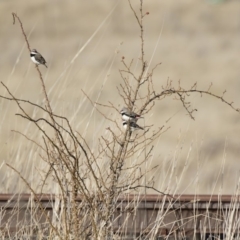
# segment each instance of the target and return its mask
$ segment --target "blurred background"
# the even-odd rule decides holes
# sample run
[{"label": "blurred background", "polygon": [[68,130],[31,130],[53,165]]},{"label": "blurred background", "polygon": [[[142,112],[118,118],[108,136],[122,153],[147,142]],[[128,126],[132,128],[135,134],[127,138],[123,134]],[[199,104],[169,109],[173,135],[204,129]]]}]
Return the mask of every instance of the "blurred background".
[{"label": "blurred background", "polygon": [[[11,13],[15,12],[20,17],[32,48],[36,48],[46,59],[49,67],[40,66],[53,108],[56,113],[68,117],[77,131],[87,133],[87,139],[97,145],[96,137],[106,133],[106,128],[111,124],[94,109],[81,90],[85,91],[92,100],[105,104],[112,101],[119,110],[124,103],[118,95],[117,88],[122,81],[119,72],[123,67],[121,63],[122,55],[129,63],[133,58],[135,65],[140,53],[140,32],[136,21],[127,1],[117,1],[51,0],[34,1],[28,0],[1,0],[0,5],[0,52],[1,80],[17,96],[45,106],[44,97],[35,67],[32,62],[18,23],[14,25]],[[240,1],[234,0],[219,1],[203,0],[177,0],[159,1],[149,0],[144,2],[144,11],[151,13],[144,19],[145,33],[145,50],[146,58],[151,63],[150,67],[154,67],[157,63],[161,63],[154,76],[156,91],[160,91],[169,79],[177,86],[179,79],[183,87],[189,88],[196,82],[199,89],[207,90],[212,82],[212,92],[220,95],[226,90],[226,100],[234,102],[234,106],[240,107],[239,91],[240,87]],[[234,193],[239,179],[240,161],[240,115],[222,102],[208,96],[196,94],[189,97],[193,107],[199,110],[194,113],[195,121],[191,120],[180,103],[170,97],[156,103],[152,111],[139,125],[154,125],[155,130],[164,125],[171,128],[162,135],[155,145],[154,155],[151,164],[160,166],[155,173],[155,186],[163,192],[169,169],[174,168],[175,182],[171,183],[173,187],[172,191],[182,193]],[[38,148],[12,130],[19,131],[40,142],[42,138],[29,123],[14,115],[19,111],[15,104],[0,98],[0,170],[1,192],[25,191],[26,187],[13,172],[6,167],[5,162],[15,166],[31,183],[37,186],[36,173],[40,173],[43,166]],[[119,114],[112,109],[100,108],[107,116],[121,120]],[[31,106],[24,106],[32,116],[40,114]],[[132,0],[135,9],[139,9],[139,1]],[[5,90],[1,85],[0,94],[8,96]],[[86,130],[86,122],[90,125]],[[52,191],[50,185],[48,191]]]}]

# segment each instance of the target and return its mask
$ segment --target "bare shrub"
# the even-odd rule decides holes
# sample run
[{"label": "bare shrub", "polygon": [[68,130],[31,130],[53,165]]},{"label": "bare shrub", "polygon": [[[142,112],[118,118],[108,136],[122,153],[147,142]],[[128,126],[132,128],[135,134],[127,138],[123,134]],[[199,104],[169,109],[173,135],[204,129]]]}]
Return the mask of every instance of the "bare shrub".
[{"label": "bare shrub", "polygon": [[[137,193],[135,199],[131,200],[134,206],[130,213],[127,205],[120,215],[126,213],[128,218],[134,214],[138,205],[139,193],[145,193],[146,189],[151,189],[157,193],[167,196],[165,201],[175,199],[168,194],[155,188],[153,177],[147,178],[157,166],[149,168],[147,164],[151,159],[155,140],[168,129],[160,125],[157,131],[152,131],[152,126],[144,126],[144,130],[136,132],[131,131],[131,121],[127,121],[127,130],[125,132],[115,119],[111,119],[102,112],[101,108],[108,108],[112,111],[120,111],[111,101],[107,104],[95,103],[86,95],[93,105],[111,125],[108,129],[108,137],[103,135],[98,141],[98,147],[93,151],[90,144],[81,132],[77,132],[66,117],[55,114],[52,109],[41,72],[36,64],[36,69],[45,97],[46,106],[42,107],[38,104],[22,99],[16,98],[8,87],[2,82],[2,86],[7,90],[9,97],[0,96],[16,103],[20,111],[17,115],[34,125],[42,136],[42,143],[38,143],[26,136],[30,140],[39,147],[45,153],[41,155],[41,160],[47,163],[48,169],[43,172],[42,186],[38,189],[34,189],[14,166],[7,165],[16,172],[25,183],[37,201],[36,205],[45,216],[48,228],[47,234],[52,239],[113,239],[120,235],[124,234],[125,226],[119,227],[117,231],[113,228],[119,216],[115,214],[119,198],[123,196],[127,198],[129,193]],[[189,117],[194,119],[194,112],[198,110],[193,107],[188,99],[191,94],[209,95],[221,101],[239,113],[239,109],[235,108],[232,103],[225,100],[224,93],[220,96],[213,93],[211,84],[207,90],[199,90],[196,83],[186,89],[182,87],[180,80],[176,85],[169,79],[161,89],[155,89],[154,84],[154,72],[160,63],[150,69],[148,62],[145,58],[144,37],[144,29],[143,20],[150,14],[143,9],[143,1],[140,1],[140,10],[135,10],[129,0],[129,5],[134,15],[140,30],[140,58],[138,59],[140,66],[138,70],[133,69],[134,59],[128,60],[122,57],[123,68],[119,71],[123,81],[118,88],[118,93],[129,110],[145,116],[154,110],[155,104],[165,98],[173,98],[181,102]],[[39,198],[48,178],[53,178],[59,188],[59,193],[56,197],[54,214],[51,218],[46,212]],[[36,118],[30,115],[22,105],[27,104],[34,108],[38,108],[44,117]],[[13,13],[13,19],[19,23],[26,43],[30,52],[30,46],[21,21],[17,14]],[[155,237],[158,231],[152,231],[150,237]],[[157,228],[162,224],[157,223]],[[78,200],[79,195],[82,201]],[[162,217],[166,213],[162,212]]]}]

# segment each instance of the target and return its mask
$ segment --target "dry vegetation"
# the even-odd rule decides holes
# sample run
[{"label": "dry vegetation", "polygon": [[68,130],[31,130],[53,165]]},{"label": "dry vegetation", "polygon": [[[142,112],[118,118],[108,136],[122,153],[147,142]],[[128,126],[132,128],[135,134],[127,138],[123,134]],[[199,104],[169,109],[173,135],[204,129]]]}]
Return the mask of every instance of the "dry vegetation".
[{"label": "dry vegetation", "polygon": [[[58,213],[57,217],[51,218],[45,213],[44,208],[37,200],[37,207],[47,219],[44,232],[37,222],[38,231],[35,235],[39,234],[40,239],[47,235],[52,239],[104,239],[114,239],[113,224],[115,220],[114,215],[119,197],[124,194],[135,193],[145,193],[150,189],[155,193],[165,195],[167,200],[172,200],[171,195],[178,191],[179,183],[186,170],[184,166],[177,183],[174,183],[177,158],[181,155],[181,146],[176,148],[175,156],[170,164],[165,174],[161,166],[150,164],[154,156],[154,148],[160,137],[167,131],[168,127],[161,125],[155,126],[149,125],[145,118],[144,131],[130,132],[129,124],[125,132],[120,121],[121,117],[118,105],[110,98],[107,104],[103,104],[97,99],[92,100],[88,93],[83,92],[85,97],[83,101],[91,103],[92,107],[91,111],[97,111],[108,124],[109,128],[103,129],[100,122],[98,131],[102,133],[98,139],[94,133],[88,131],[91,120],[86,126],[85,131],[76,131],[77,127],[70,121],[76,117],[74,111],[70,117],[63,114],[57,114],[49,97],[52,89],[48,90],[40,67],[36,65],[36,75],[35,79],[39,79],[42,88],[44,99],[44,104],[25,100],[24,96],[18,98],[7,84],[1,83],[8,95],[0,97],[10,102],[14,102],[18,107],[17,117],[25,120],[26,132],[17,132],[34,146],[44,169],[33,169],[33,177],[40,177],[37,186],[26,178],[21,170],[12,164],[6,163],[8,167],[14,171],[25,184],[30,192],[37,199],[39,193],[44,193],[46,189],[53,189],[59,198]],[[135,9],[129,1],[129,5],[135,19],[140,33],[139,58],[130,58],[122,57],[122,66],[119,71],[122,80],[117,89],[123,103],[131,110],[145,116],[151,115],[156,104],[167,99],[173,99],[179,102],[189,117],[193,120],[196,109],[193,105],[191,95],[196,94],[202,96],[206,95],[212,97],[238,112],[231,101],[226,100],[224,94],[216,94],[211,82],[207,89],[200,89],[196,82],[184,88],[180,81],[174,82],[168,79],[161,89],[155,87],[154,73],[160,64],[150,67],[149,60],[146,59],[145,46],[145,37],[144,20],[149,17],[149,13],[143,8],[142,0],[139,7]],[[29,51],[32,47],[31,41],[29,41],[24,29],[24,24],[16,13],[12,13],[15,25],[19,24]],[[157,171],[163,175],[164,182],[161,187],[156,187],[154,176]],[[35,139],[28,130],[30,125],[36,129],[36,133],[41,136],[41,140]],[[153,240],[157,235],[154,231],[148,237]],[[76,199],[79,195],[83,198],[80,204]],[[105,113],[109,111],[115,112],[114,116]],[[124,228],[118,230],[119,234],[124,233]],[[17,156],[21,158],[21,147]],[[160,227],[161,223],[157,222],[155,227]],[[190,156],[186,156],[186,166]],[[128,209],[122,209],[123,213]],[[199,181],[196,176],[194,180]]]},{"label": "dry vegetation", "polygon": [[[44,0],[40,2],[28,1],[24,4],[14,0],[1,2],[1,24],[1,63],[4,67],[1,71],[2,80],[17,97],[26,99],[45,107],[44,95],[40,83],[36,78],[35,70],[20,34],[20,29],[12,25],[11,12],[17,12],[24,22],[24,28],[32,46],[42,53],[49,63],[49,69],[41,69],[52,108],[57,115],[67,116],[73,128],[85,136],[93,149],[98,145],[97,139],[103,134],[109,135],[107,128],[113,126],[92,105],[84,94],[88,95],[92,101],[104,104],[112,100],[118,111],[107,108],[101,108],[105,115],[117,121],[121,125],[119,114],[123,101],[117,93],[116,87],[122,82],[118,69],[122,69],[121,60],[123,55],[128,64],[134,57],[134,70],[140,70],[137,60],[139,56],[139,32],[125,0],[115,6],[112,1],[90,4],[86,1],[72,1],[71,5],[63,1],[54,4]],[[154,1],[150,0],[145,3],[146,11],[150,11],[150,16],[145,19],[145,56],[151,69],[159,61],[163,63],[154,72],[154,87],[160,91],[169,79],[178,88],[178,78],[184,88],[192,86],[197,81],[199,88],[206,90],[213,81],[213,92],[220,95],[227,88],[226,99],[235,101],[235,106],[239,106],[238,91],[239,87],[238,74],[239,59],[237,55],[239,48],[238,14],[239,2],[226,0],[224,4],[210,5],[204,1],[194,2],[189,0],[173,1]],[[181,178],[177,189],[172,191],[191,193],[195,190],[199,193],[233,193],[238,175],[239,137],[239,122],[240,116],[216,99],[209,97],[202,98],[200,94],[194,94],[188,98],[199,111],[194,113],[195,122],[188,117],[180,101],[176,101],[172,98],[166,98],[158,102],[144,120],[139,121],[140,125],[153,125],[152,129],[157,131],[159,126],[169,127],[168,133],[163,135],[154,143],[155,147],[149,166],[153,167],[160,164],[161,171],[155,171],[155,184],[158,189],[165,189],[168,169],[173,165],[177,181],[173,180],[172,185]],[[15,166],[35,188],[40,184],[35,174],[46,168],[45,162],[39,161],[39,152],[36,147],[12,130],[31,135],[33,140],[41,141],[41,137],[32,124],[26,124],[26,120],[13,116],[18,110],[14,103],[1,100],[1,136],[0,140],[1,150],[1,192],[27,192],[26,186],[5,166],[5,162]],[[44,114],[36,108],[26,105],[27,113],[40,117]],[[57,191],[54,185],[49,183],[45,188],[45,192]],[[8,96],[6,90],[1,86],[0,95]],[[137,103],[135,107],[138,112],[141,106]],[[133,1],[133,5],[137,8],[138,1]],[[225,172],[219,177],[223,167]],[[226,17],[231,12],[231,19]]]}]

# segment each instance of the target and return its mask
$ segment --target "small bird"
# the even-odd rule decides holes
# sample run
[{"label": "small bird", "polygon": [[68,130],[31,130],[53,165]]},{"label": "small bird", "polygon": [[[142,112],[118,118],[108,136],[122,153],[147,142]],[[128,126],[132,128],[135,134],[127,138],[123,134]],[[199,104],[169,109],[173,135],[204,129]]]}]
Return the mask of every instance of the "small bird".
[{"label": "small bird", "polygon": [[35,49],[33,49],[30,54],[31,59],[34,63],[38,65],[42,64],[42,65],[46,66],[47,69],[46,61],[45,60],[39,52]]},{"label": "small bird", "polygon": [[121,111],[120,112],[122,116],[122,120],[127,121],[135,121],[135,122],[140,118],[142,118],[140,115],[135,113],[131,111],[126,107],[123,107]]},{"label": "small bird", "polygon": [[135,121],[123,121],[123,126],[126,130],[128,128],[128,124],[131,132],[132,132],[136,130],[140,130],[138,129],[144,130],[144,128],[140,127],[138,124],[137,125]]}]

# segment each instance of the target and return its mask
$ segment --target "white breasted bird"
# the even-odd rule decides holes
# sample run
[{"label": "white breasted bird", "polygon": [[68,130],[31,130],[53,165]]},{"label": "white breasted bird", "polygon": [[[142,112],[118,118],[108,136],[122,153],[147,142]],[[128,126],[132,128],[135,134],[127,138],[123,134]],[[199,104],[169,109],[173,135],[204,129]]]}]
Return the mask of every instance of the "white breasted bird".
[{"label": "white breasted bird", "polygon": [[128,128],[128,124],[131,132],[132,132],[136,130],[140,130],[138,129],[143,130],[145,129],[141,127],[138,125],[138,123],[137,125],[135,121],[123,121],[123,126],[126,130]]},{"label": "white breasted bird", "polygon": [[47,67],[46,62],[45,60],[39,52],[35,49],[31,50],[30,56],[32,61],[36,64],[39,65],[41,64]]},{"label": "white breasted bird", "polygon": [[135,121],[135,122],[140,118],[142,118],[140,115],[135,113],[131,111],[126,107],[123,107],[121,111],[120,112],[122,116],[122,120],[127,121]]}]

